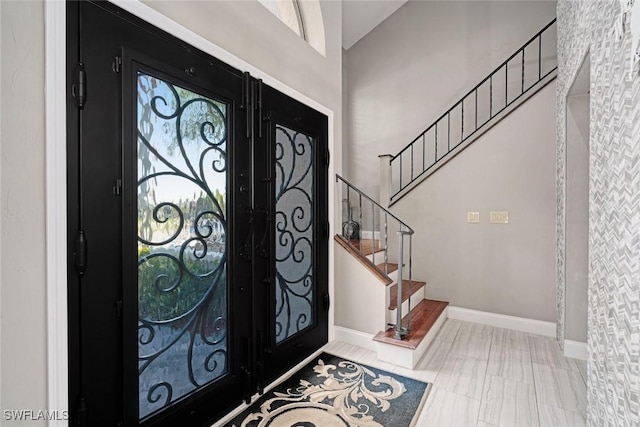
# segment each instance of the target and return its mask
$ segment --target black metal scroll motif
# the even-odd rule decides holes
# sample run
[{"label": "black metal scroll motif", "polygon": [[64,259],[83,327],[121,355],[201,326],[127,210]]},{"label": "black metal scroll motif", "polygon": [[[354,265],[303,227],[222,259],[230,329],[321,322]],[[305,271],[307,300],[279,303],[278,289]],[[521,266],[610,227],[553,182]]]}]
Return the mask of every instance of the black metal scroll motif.
[{"label": "black metal scroll motif", "polygon": [[313,324],[313,226],[313,200],[312,196],[314,188],[313,170],[313,138],[277,124],[276,129],[276,210],[275,217],[276,239],[276,342],[278,343]]},{"label": "black metal scroll motif", "polygon": [[138,157],[137,161],[138,179],[138,332],[139,418],[144,418],[227,373],[227,262],[226,171],[227,105],[143,73],[138,73],[137,95]]}]

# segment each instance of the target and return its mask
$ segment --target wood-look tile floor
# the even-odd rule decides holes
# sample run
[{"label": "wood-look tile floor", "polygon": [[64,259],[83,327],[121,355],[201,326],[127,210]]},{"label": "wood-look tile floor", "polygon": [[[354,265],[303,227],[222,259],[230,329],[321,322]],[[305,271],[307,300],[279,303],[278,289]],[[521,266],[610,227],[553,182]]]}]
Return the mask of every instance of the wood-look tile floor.
[{"label": "wood-look tile floor", "polygon": [[448,318],[415,370],[410,370],[379,361],[374,352],[349,344],[337,341],[329,343],[325,350],[336,355],[398,374],[432,383],[432,388],[418,421],[418,426],[442,427],[577,427],[586,425],[586,362],[564,357],[554,338],[546,337],[454,320]]}]

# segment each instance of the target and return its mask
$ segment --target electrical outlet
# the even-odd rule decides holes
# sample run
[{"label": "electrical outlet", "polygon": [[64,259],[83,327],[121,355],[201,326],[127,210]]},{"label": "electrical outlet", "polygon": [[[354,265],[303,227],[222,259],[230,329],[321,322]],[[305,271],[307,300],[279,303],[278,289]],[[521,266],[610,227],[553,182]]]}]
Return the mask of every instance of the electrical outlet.
[{"label": "electrical outlet", "polygon": [[480,219],[479,212],[474,212],[468,211],[467,214],[467,222],[470,223],[479,223],[480,221]]},{"label": "electrical outlet", "polygon": [[491,211],[490,214],[490,223],[495,224],[508,224],[509,222],[509,212],[507,211]]}]

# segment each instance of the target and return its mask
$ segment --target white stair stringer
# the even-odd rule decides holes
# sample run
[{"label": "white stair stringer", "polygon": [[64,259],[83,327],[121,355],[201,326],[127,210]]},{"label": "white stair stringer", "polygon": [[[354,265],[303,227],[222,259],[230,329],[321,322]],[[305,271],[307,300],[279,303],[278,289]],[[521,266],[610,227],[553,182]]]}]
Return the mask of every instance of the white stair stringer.
[{"label": "white stair stringer", "polygon": [[387,297],[388,293],[387,286],[372,272],[351,255],[340,245],[335,243],[336,256],[335,261],[336,282],[335,291],[335,321],[336,325],[369,334],[373,334],[386,329],[386,313],[388,305]]}]

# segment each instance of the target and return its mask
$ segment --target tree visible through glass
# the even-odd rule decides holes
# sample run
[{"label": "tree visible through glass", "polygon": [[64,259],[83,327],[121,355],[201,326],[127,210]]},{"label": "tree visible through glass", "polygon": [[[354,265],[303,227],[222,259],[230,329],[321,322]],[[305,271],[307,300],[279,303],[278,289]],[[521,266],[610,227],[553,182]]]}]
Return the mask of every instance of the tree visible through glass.
[{"label": "tree visible through glass", "polygon": [[227,170],[226,155],[228,112],[227,104],[201,95],[139,71],[137,80],[138,186],[137,208],[138,252],[138,357],[139,379],[139,418],[144,418],[221,377],[227,373],[227,242],[228,221],[226,207]]}]

